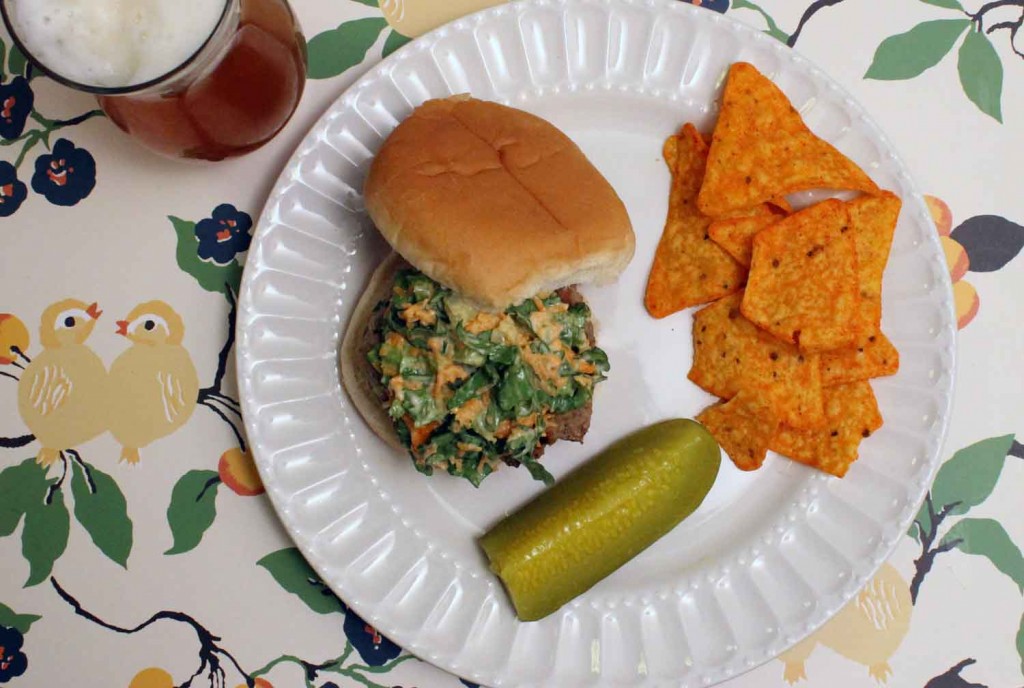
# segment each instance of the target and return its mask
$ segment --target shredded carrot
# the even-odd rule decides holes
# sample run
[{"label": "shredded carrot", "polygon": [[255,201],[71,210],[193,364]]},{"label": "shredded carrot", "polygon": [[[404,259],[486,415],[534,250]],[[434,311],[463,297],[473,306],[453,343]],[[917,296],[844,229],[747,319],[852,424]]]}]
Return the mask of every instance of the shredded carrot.
[{"label": "shredded carrot", "polygon": [[439,422],[435,421],[419,427],[415,426],[410,416],[406,414],[403,419],[410,432],[411,440],[411,445],[414,451],[428,440],[434,429],[438,428]]}]

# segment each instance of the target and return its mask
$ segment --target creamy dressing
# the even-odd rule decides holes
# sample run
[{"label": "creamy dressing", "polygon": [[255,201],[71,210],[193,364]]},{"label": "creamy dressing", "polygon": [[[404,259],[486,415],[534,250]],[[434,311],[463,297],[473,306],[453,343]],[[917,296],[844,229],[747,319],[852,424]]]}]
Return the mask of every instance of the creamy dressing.
[{"label": "creamy dressing", "polygon": [[430,475],[436,468],[478,483],[504,460],[525,464],[533,477],[549,483],[553,478],[537,462],[537,454],[560,431],[555,418],[583,407],[608,366],[606,357],[586,336],[589,313],[584,305],[570,306],[553,293],[545,293],[500,313],[481,311],[423,275],[411,272],[398,275],[379,323],[382,343],[367,355],[389,390],[388,412],[419,470]]}]

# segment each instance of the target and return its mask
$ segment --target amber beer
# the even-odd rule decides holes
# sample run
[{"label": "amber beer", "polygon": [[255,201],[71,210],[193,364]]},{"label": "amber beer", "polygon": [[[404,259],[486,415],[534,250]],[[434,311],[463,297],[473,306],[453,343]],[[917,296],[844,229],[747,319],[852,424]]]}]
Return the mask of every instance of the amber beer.
[{"label": "amber beer", "polygon": [[[153,150],[171,157],[217,160],[244,154],[264,145],[282,129],[296,109],[305,85],[306,57],[302,32],[287,0],[5,0],[0,0],[3,16],[15,41],[39,68],[66,85],[96,94],[103,110],[116,125]],[[78,5],[73,11],[64,12],[68,5]]]}]

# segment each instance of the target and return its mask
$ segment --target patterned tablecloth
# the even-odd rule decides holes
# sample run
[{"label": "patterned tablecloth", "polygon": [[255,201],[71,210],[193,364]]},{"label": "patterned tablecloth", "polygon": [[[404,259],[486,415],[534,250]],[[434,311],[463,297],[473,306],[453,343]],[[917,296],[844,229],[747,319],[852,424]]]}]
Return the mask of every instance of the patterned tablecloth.
[{"label": "patterned tablecloth", "polygon": [[[313,574],[278,524],[245,449],[232,370],[234,296],[254,222],[272,182],[300,138],[328,104],[371,64],[431,27],[499,0],[380,0],[292,0],[309,39],[311,79],[299,112],[278,140],[249,157],[208,167],[176,163],[147,154],[105,120],[91,99],[38,76],[6,39],[0,49],[0,605],[0,685],[165,688],[173,686],[460,686],[460,680],[410,656],[350,611]],[[1024,125],[1024,0],[703,0],[693,0],[797,47],[857,95],[894,141],[928,197],[952,275],[961,332],[955,411],[938,478],[915,525],[866,589],[828,625],[783,656],[727,684],[731,686],[853,686],[1003,687],[1024,685],[1024,508],[1024,447],[1014,437],[1024,426],[1024,329],[1019,324],[1024,283],[1024,194],[1019,177]],[[128,400],[137,369],[127,363],[148,335],[143,327],[122,338],[115,322],[161,318],[167,325],[163,383],[197,401],[156,408]],[[68,380],[33,389],[26,381],[57,373],[62,345],[87,339],[76,376],[111,373],[104,395],[81,406],[74,428],[28,417],[30,407],[58,403]],[[40,440],[61,443],[70,432],[96,435],[45,471],[35,463],[41,446],[29,433],[29,421]],[[143,450],[135,456],[117,441],[133,434]],[[105,405],[118,420],[102,420],[97,411]]]}]

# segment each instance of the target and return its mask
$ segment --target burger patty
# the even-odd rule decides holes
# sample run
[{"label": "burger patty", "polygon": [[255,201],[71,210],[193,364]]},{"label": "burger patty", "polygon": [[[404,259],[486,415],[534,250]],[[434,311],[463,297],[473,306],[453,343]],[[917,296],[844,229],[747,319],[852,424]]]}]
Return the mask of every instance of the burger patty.
[{"label": "burger patty", "polygon": [[582,442],[589,429],[592,413],[592,401],[577,409],[553,416],[546,430],[545,437],[550,437],[552,442],[561,439],[577,442]]},{"label": "burger patty", "polygon": [[[534,451],[533,457],[538,458],[544,453],[545,447],[559,440],[582,442],[589,429],[592,413],[593,401],[589,401],[583,406],[574,410],[551,416],[541,442]],[[365,361],[365,354],[375,348],[381,341],[379,324],[383,309],[379,307],[375,312],[363,336],[360,349]],[[556,293],[562,301],[570,306],[586,302],[574,284],[557,290]],[[370,375],[375,394],[383,405],[387,405],[391,402],[388,392],[376,375]],[[592,321],[587,321],[585,331],[590,344],[595,346],[595,335]],[[520,462],[504,455],[501,459],[510,466],[519,466]]]}]

